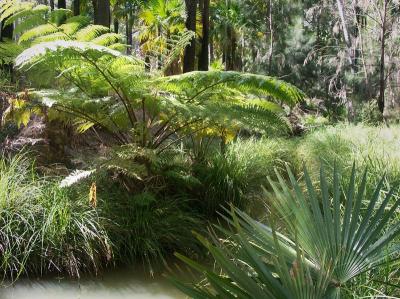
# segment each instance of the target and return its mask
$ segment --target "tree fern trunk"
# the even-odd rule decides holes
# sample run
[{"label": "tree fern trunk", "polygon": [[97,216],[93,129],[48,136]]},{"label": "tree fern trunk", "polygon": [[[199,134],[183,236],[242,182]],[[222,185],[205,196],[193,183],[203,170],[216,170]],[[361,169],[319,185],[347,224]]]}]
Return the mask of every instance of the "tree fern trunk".
[{"label": "tree fern trunk", "polygon": [[[195,70],[196,42],[195,38],[193,38],[191,42],[185,49],[183,65],[183,71],[184,73],[193,71]],[[186,22],[186,28],[191,31],[196,32],[196,16],[197,0],[185,0],[186,6],[187,17]]]}]

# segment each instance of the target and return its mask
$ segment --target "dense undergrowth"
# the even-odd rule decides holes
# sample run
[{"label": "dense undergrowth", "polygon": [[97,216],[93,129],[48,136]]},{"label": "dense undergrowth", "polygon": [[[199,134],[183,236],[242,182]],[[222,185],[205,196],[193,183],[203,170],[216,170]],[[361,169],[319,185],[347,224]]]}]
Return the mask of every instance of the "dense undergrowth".
[{"label": "dense undergrowth", "polygon": [[[349,179],[354,161],[359,174],[367,167],[369,174],[366,185],[366,194],[371,194],[384,174],[383,194],[400,180],[398,167],[400,160],[397,148],[399,128],[378,128],[342,125],[335,127],[328,127],[310,133],[300,139],[239,139],[229,144],[223,153],[215,146],[199,161],[194,162],[188,153],[177,151],[173,154],[169,153],[164,160],[153,167],[148,183],[138,187],[134,192],[127,192],[123,180],[117,177],[110,178],[108,169],[69,187],[59,188],[60,178],[41,177],[36,174],[34,166],[25,155],[2,159],[0,180],[2,257],[1,269],[4,277],[16,277],[20,274],[33,274],[40,275],[51,272],[63,272],[76,277],[85,272],[97,273],[101,268],[118,264],[144,263],[150,271],[162,270],[162,264],[168,261],[174,251],[179,251],[194,257],[202,256],[191,230],[201,232],[209,220],[216,219],[218,211],[232,203],[241,208],[250,212],[261,203],[266,203],[263,188],[270,189],[267,177],[276,180],[275,170],[284,175],[286,164],[301,178],[304,164],[308,167],[312,180],[318,181],[320,164],[326,165],[328,182],[333,182],[332,171],[335,163],[346,183]],[[392,225],[400,219],[398,211]],[[361,175],[356,177],[356,184],[360,183]],[[366,207],[367,202],[363,202],[363,211]],[[267,212],[261,216],[269,217]]]}]

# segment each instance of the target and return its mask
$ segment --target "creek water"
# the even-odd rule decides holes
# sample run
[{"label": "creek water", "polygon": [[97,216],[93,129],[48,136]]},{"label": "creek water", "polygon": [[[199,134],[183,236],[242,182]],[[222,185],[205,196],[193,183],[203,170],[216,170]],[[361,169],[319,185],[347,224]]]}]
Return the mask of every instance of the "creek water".
[{"label": "creek water", "polygon": [[82,278],[79,280],[50,278],[38,279],[20,279],[11,286],[0,289],[0,298],[3,299],[129,299],[183,299],[185,296],[168,283],[163,277],[151,278],[134,270],[125,269],[123,270],[114,270],[100,276]]}]

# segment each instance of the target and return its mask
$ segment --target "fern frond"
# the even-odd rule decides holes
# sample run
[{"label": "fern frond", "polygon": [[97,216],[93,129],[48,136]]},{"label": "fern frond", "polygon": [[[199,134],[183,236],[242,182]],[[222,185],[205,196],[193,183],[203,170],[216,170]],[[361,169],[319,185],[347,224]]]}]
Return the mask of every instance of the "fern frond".
[{"label": "fern frond", "polygon": [[32,15],[28,17],[30,18],[25,18],[22,22],[18,22],[14,29],[14,36],[18,35],[26,31],[41,25],[46,24],[46,20],[44,19],[42,15],[38,14],[36,15]]},{"label": "fern frond", "polygon": [[74,16],[72,17],[67,19],[65,23],[59,26],[60,29],[66,34],[70,36],[74,35],[79,30],[90,24],[90,18],[86,16]]},{"label": "fern frond", "polygon": [[27,42],[35,38],[42,36],[48,35],[56,32],[60,30],[54,25],[52,24],[44,24],[39,26],[38,26],[23,33],[19,39],[19,43],[22,43]]},{"label": "fern frond", "polygon": [[39,17],[43,19],[44,19],[45,14],[49,11],[49,7],[45,5],[38,5],[36,6],[32,8],[34,9],[25,9],[21,10],[16,13],[15,13],[8,18],[4,24],[5,25],[9,25],[22,18],[31,19],[29,18],[35,17]]},{"label": "fern frond", "polygon": [[[42,62],[46,61],[57,60],[60,64],[64,61],[69,61],[72,59],[79,59],[83,60],[83,54],[87,55],[95,61],[101,57],[107,56],[112,57],[119,57],[124,56],[120,52],[101,46],[86,42],[70,41],[65,41],[59,40],[57,41],[41,43],[33,46],[23,52],[17,57],[15,62],[17,67],[22,68],[39,62],[40,58]],[[127,56],[125,59],[130,60]],[[45,55],[50,53],[52,55]]]},{"label": "fern frond", "polygon": [[51,11],[49,21],[52,23],[56,24],[57,26],[64,22],[68,17],[72,16],[72,11],[68,9],[59,9],[61,8]]},{"label": "fern frond", "polygon": [[23,51],[23,47],[17,44],[12,41],[2,41],[4,42],[0,42],[0,64],[11,64],[18,55]]},{"label": "fern frond", "polygon": [[110,32],[109,28],[99,25],[90,25],[78,31],[75,36],[76,40],[79,41],[86,42],[91,41],[96,38],[102,35]]},{"label": "fern frond", "polygon": [[122,41],[122,37],[120,34],[112,33],[105,33],[93,39],[91,42],[98,45],[105,46],[110,46],[113,44],[118,43],[121,39]]},{"label": "fern frond", "polygon": [[4,21],[5,20],[15,14],[21,11],[25,11],[30,10],[34,7],[34,4],[30,2],[23,2],[9,1],[11,2],[6,2],[1,6],[2,8],[0,11],[0,22]]},{"label": "fern frond", "polygon": [[120,52],[124,52],[128,46],[128,45],[120,43],[115,43],[107,47],[109,48]]},{"label": "fern frond", "polygon": [[[214,89],[225,88],[230,88],[234,90],[240,91],[246,94],[252,94],[256,96],[269,96],[273,99],[291,106],[303,100],[305,96],[304,93],[294,86],[281,80],[267,76],[229,71],[228,72],[220,71],[209,71],[205,72],[198,71],[164,78],[160,80],[168,84],[165,87],[175,89],[176,92],[179,88],[188,98],[199,96],[204,92],[209,92]],[[190,94],[187,93],[189,89]]]},{"label": "fern frond", "polygon": [[195,37],[195,33],[191,31],[187,30],[186,30],[181,33],[177,35],[172,36],[171,39],[167,40],[167,45],[166,49],[171,49],[169,50],[168,50],[163,60],[163,70],[167,69],[174,61],[174,60],[182,54],[186,46],[190,44],[192,39]]},{"label": "fern frond", "polygon": [[50,42],[60,40],[69,40],[70,38],[65,34],[61,32],[57,32],[43,36],[38,37],[32,40],[31,44],[34,45],[46,42]]}]

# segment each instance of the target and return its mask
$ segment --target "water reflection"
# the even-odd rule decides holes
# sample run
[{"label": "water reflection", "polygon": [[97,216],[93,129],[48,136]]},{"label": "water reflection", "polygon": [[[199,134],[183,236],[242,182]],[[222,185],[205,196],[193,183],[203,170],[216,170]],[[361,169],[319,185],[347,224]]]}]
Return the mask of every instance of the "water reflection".
[{"label": "water reflection", "polygon": [[103,299],[181,299],[186,298],[178,291],[161,277],[157,278],[144,278],[143,274],[133,270],[120,270],[110,272],[104,275],[94,278],[85,278],[78,281],[66,279],[61,280],[53,279],[30,280],[26,279],[21,279],[14,285],[1,290],[1,294],[0,298],[5,299]]}]

